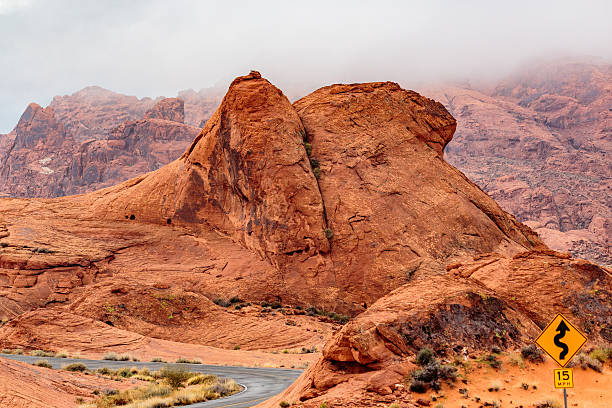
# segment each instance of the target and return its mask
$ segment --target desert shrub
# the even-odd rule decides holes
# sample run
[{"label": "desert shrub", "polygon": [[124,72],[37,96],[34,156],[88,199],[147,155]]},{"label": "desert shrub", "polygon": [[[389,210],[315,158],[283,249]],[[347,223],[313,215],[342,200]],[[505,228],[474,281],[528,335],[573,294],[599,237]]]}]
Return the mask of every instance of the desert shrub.
[{"label": "desert shrub", "polygon": [[502,364],[502,361],[497,359],[497,356],[493,354],[490,354],[485,357],[485,360],[492,368],[497,369],[501,368]]},{"label": "desert shrub", "polygon": [[[333,231],[330,228],[326,228],[324,231],[325,235],[328,240],[332,238],[334,235]],[[318,180],[318,177],[316,173],[315,175]],[[320,174],[320,170],[319,168],[319,172]]]},{"label": "desert shrub", "polygon": [[57,353],[56,353],[55,357],[58,358],[66,358],[68,357],[68,353],[65,351],[61,351]]},{"label": "desert shrub", "polygon": [[[312,169],[314,175],[316,179],[318,179],[320,178],[321,170],[319,167],[316,167]],[[330,238],[329,236],[328,239]]]},{"label": "desert shrub", "polygon": [[12,354],[13,351],[10,349],[2,349],[2,354]]},{"label": "desert shrub", "polygon": [[192,373],[188,372],[185,368],[177,366],[164,366],[160,371],[161,377],[167,381],[169,385],[173,388],[178,388],[182,386],[183,382],[187,381],[192,375]]},{"label": "desert shrub", "polygon": [[415,392],[420,392],[419,389],[425,388],[424,392],[429,388],[436,390],[440,389],[442,381],[451,382],[455,381],[457,377],[457,368],[450,365],[442,365],[434,356],[434,352],[429,348],[426,347],[417,352],[416,362],[424,368],[415,371],[411,373],[413,380],[410,386],[411,388],[415,387]]},{"label": "desert shrub", "polygon": [[52,365],[46,360],[38,360],[32,364],[35,366],[47,368],[52,368]]},{"label": "desert shrub", "polygon": [[328,408],[328,406],[326,402],[322,402],[319,407],[320,408]]},{"label": "desert shrub", "polygon": [[597,360],[602,363],[604,363],[608,361],[608,360],[612,360],[612,347],[596,347],[589,355],[590,357]]},{"label": "desert shrub", "polygon": [[390,403],[389,408],[400,408],[400,404],[396,402],[395,402],[391,404]]},{"label": "desert shrub", "polygon": [[240,350],[241,348],[241,346],[239,345],[235,345],[233,349],[236,350]]},{"label": "desert shrub", "polygon": [[66,365],[62,366],[62,369],[69,371],[78,372],[83,372],[88,368],[82,363],[73,363]]},{"label": "desert shrub", "polygon": [[561,404],[558,401],[554,400],[545,400],[535,405],[535,408],[561,408]]},{"label": "desert shrub", "polygon": [[418,351],[416,358],[416,362],[421,366],[425,366],[429,364],[435,360],[434,354],[433,350],[427,347],[426,347]]},{"label": "desert shrub", "polygon": [[423,369],[414,371],[412,374],[415,379],[429,383],[432,383],[436,381],[441,380],[454,381],[457,376],[457,369],[449,365],[442,365],[439,361],[435,360],[424,367]]},{"label": "desert shrub", "polygon": [[132,361],[137,362],[141,361],[140,360],[139,358],[135,356],[132,356],[130,357]]},{"label": "desert shrub", "polygon": [[18,348],[14,350],[13,349],[13,354],[19,355],[23,355],[24,353],[23,349],[19,348]]},{"label": "desert shrub", "polygon": [[522,348],[521,349],[521,354],[523,358],[531,362],[536,363],[544,362],[544,354],[535,344],[531,344]]},{"label": "desert shrub", "polygon": [[109,368],[107,367],[101,367],[96,370],[99,374],[104,375],[112,375],[110,374],[114,372]]},{"label": "desert shrub", "polygon": [[568,367],[574,367],[579,366],[584,369],[590,368],[597,372],[601,373],[603,370],[603,366],[601,362],[597,359],[593,358],[589,355],[583,353],[579,353],[568,365]]},{"label": "desert shrub", "polygon": [[128,367],[121,367],[115,371],[115,375],[118,377],[128,378],[131,377],[132,373],[131,369]]},{"label": "desert shrub", "polygon": [[331,319],[338,323],[342,324],[346,324],[350,319],[350,317],[346,315],[338,314],[334,312],[332,312],[329,316]]},{"label": "desert shrub", "polygon": [[151,362],[165,362],[165,360],[164,360],[160,357],[153,357],[151,360]]},{"label": "desert shrub", "polygon": [[283,400],[283,402],[282,400],[279,404],[279,406],[282,408],[287,408],[291,405],[288,402]]},{"label": "desert shrub", "polygon": [[429,388],[428,384],[424,382],[419,380],[413,379],[408,389],[412,392],[421,393],[425,393],[428,389]]}]

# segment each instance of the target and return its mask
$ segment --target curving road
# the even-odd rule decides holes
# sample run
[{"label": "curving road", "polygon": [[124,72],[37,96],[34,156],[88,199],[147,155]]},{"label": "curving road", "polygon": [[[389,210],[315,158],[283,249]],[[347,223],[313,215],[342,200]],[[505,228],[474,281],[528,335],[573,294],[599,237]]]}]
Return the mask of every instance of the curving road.
[{"label": "curving road", "polygon": [[[273,368],[257,368],[233,366],[219,366],[199,364],[180,364],[191,371],[212,374],[222,377],[232,378],[238,383],[246,387],[244,391],[225,398],[183,406],[188,407],[226,408],[224,407],[238,408],[251,407],[264,401],[281,392],[296,380],[302,374],[302,370]],[[90,369],[105,367],[115,369],[126,366],[131,367],[147,367],[152,370],[157,370],[167,363],[95,360],[79,359],[45,358],[21,355],[12,355],[0,354],[2,357],[28,363],[32,363],[41,359],[47,360],[54,368],[59,369],[64,365],[74,362],[84,363]]]}]

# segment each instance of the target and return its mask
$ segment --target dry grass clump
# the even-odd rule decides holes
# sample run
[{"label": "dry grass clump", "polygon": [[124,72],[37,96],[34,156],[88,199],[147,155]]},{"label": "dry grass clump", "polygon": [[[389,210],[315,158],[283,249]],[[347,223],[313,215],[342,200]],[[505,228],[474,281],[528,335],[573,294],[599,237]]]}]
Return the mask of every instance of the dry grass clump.
[{"label": "dry grass clump", "polygon": [[195,364],[202,364],[202,361],[199,359],[190,359],[182,357],[179,357],[176,361],[176,363]]},{"label": "dry grass clump", "polygon": [[144,387],[140,387],[135,389],[122,391],[108,395],[102,396],[92,403],[87,405],[88,408],[113,408],[119,406],[126,408],[159,408],[179,406],[215,399],[233,394],[239,391],[240,387],[232,380],[227,379],[223,380],[219,380],[215,378],[214,382],[189,386],[180,389],[174,388],[168,384],[162,383],[154,383]]},{"label": "dry grass clump", "polygon": [[217,381],[217,377],[215,375],[207,374],[200,374],[192,377],[187,380],[186,384],[187,386],[194,385],[209,384],[213,384]]},{"label": "dry grass clump", "polygon": [[122,354],[118,354],[114,352],[108,352],[103,355],[103,360],[116,361],[129,361],[130,359],[130,355],[126,353]]},{"label": "dry grass clump", "polygon": [[87,368],[83,363],[73,363],[66,365],[62,366],[63,371],[64,370],[76,372],[84,372],[88,369]]},{"label": "dry grass clump", "polygon": [[55,353],[50,351],[38,350],[32,350],[29,354],[31,355],[29,356],[44,357],[54,357],[55,355]]},{"label": "dry grass clump", "polygon": [[52,365],[46,360],[42,360],[43,359],[39,360],[35,361],[37,362],[32,363],[32,365],[51,369],[52,367]]}]

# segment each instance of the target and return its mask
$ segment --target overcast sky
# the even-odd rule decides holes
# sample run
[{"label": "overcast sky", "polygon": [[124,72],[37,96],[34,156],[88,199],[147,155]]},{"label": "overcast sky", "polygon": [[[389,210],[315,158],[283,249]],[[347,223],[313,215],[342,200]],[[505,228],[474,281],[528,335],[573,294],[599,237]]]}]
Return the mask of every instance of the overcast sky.
[{"label": "overcast sky", "polygon": [[118,92],[140,96],[175,96],[178,90],[225,84],[234,77],[256,69],[278,86],[313,87],[334,82],[360,82],[378,80],[394,80],[409,88],[430,81],[493,79],[507,74],[528,58],[584,55],[612,59],[612,1],[490,1],[369,1],[264,1],[173,1],[0,0],[0,133],[11,131],[29,101],[47,105],[54,95],[70,94],[88,85],[98,85]]}]

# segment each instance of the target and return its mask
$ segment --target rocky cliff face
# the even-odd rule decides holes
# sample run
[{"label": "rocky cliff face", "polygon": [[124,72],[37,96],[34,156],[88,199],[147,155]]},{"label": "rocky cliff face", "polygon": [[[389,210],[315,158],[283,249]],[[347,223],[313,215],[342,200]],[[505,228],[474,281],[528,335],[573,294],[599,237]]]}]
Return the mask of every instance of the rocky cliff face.
[{"label": "rocky cliff face", "polygon": [[[34,103],[28,107],[14,130],[0,139],[0,189],[6,196],[21,197],[51,197],[82,193],[105,187],[156,169],[180,156],[200,129],[182,124],[184,114],[182,101],[173,98],[162,100],[146,113],[146,118],[123,123],[113,128],[101,140],[93,139],[80,143],[74,142],[79,138],[65,128],[52,107],[44,109]],[[110,120],[99,122],[101,130]],[[74,117],[79,117],[80,112],[73,112]]]},{"label": "rocky cliff face", "polygon": [[156,102],[150,98],[139,99],[134,96],[128,96],[113,92],[97,86],[90,86],[70,95],[58,96],[54,97],[50,105],[56,113],[58,120],[63,123],[67,131],[74,137],[77,142],[83,142],[89,139],[104,139],[110,130],[123,122],[142,118],[146,111],[152,108]]},{"label": "rocky cliff face", "polygon": [[605,264],[612,264],[611,207],[612,165],[609,157],[612,150],[612,68],[608,65],[567,64],[556,64],[535,67],[501,83],[493,90],[485,91],[456,87],[446,87],[432,92],[458,120],[457,134],[446,149],[447,160],[464,172],[518,219],[534,228],[550,247]]},{"label": "rocky cliff face", "polygon": [[[45,196],[50,189],[60,194],[65,193],[66,178],[70,153],[74,147],[74,141],[61,122],[57,120],[54,110],[50,108],[44,109],[37,104],[32,103],[26,109],[14,130],[2,138],[5,142],[0,142],[0,188],[6,195],[15,196]],[[41,183],[42,178],[48,183]],[[50,188],[48,184],[54,186]]]}]

